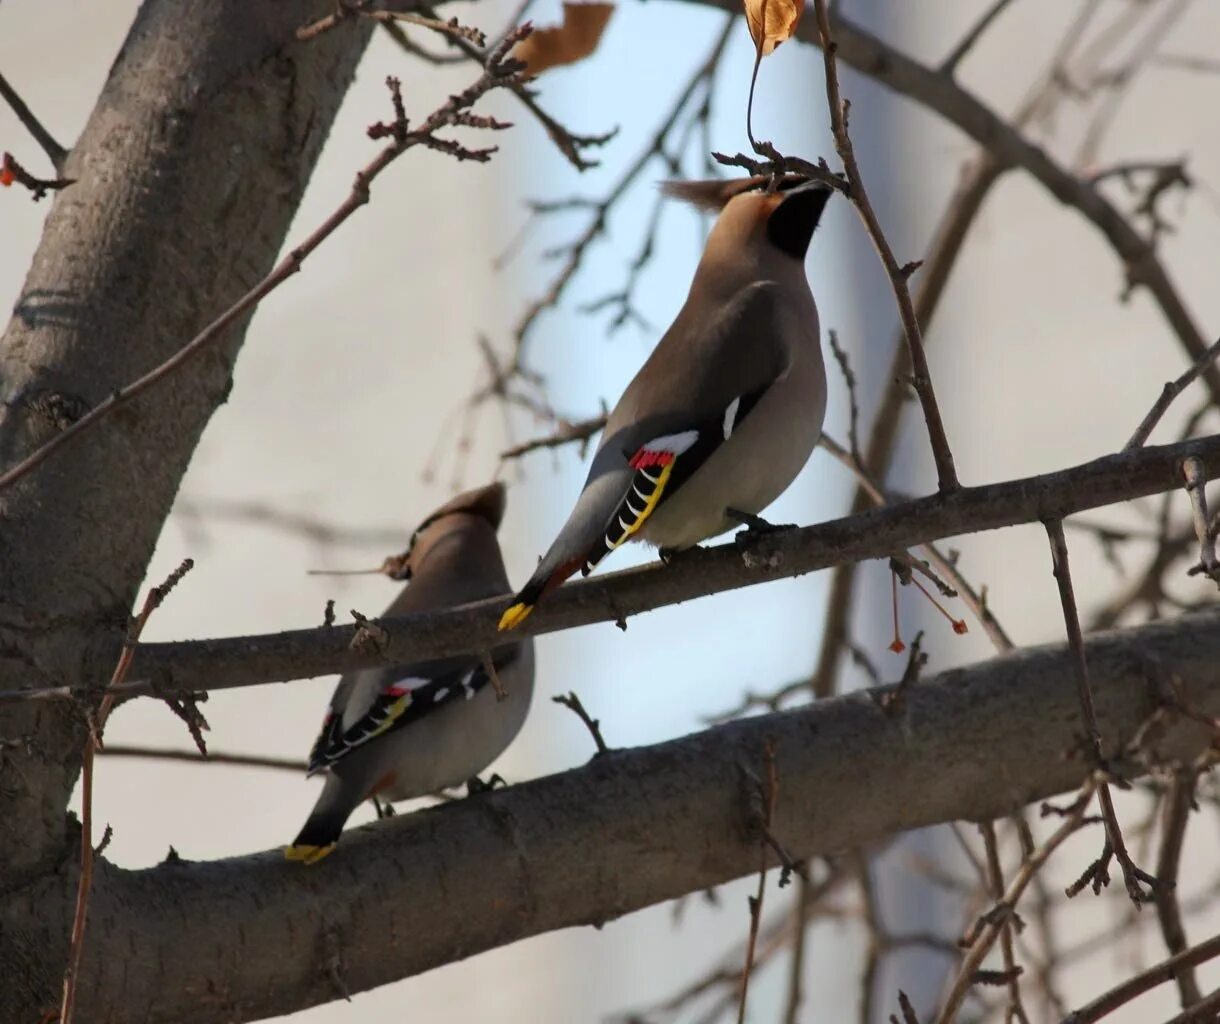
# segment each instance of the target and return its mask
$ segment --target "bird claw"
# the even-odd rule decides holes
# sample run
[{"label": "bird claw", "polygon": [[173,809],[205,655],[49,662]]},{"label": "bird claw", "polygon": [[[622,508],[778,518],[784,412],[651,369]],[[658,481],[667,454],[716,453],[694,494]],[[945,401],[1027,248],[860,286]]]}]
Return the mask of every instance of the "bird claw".
[{"label": "bird claw", "polygon": [[737,532],[734,539],[739,546],[760,537],[796,528],[796,524],[773,524],[760,516],[731,508],[725,510],[726,517],[743,525],[745,529]]},{"label": "bird claw", "polygon": [[507,786],[506,782],[498,773],[492,773],[485,782],[477,776],[473,776],[466,784],[467,788],[467,795],[470,796],[485,792],[493,791],[497,786]]}]

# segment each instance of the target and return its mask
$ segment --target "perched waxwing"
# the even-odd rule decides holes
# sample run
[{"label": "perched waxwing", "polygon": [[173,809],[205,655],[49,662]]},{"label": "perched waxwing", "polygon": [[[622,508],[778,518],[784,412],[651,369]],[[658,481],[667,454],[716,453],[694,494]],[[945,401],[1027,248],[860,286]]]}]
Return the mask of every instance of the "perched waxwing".
[{"label": "perched waxwing", "polygon": [[668,192],[702,207],[720,210],[681,311],[621,397],[608,420],[583,489],[570,516],[538,568],[500,619],[500,630],[517,627],[544,595],[579,569],[586,575],[608,554],[628,540],[643,540],[667,552],[685,549],[745,522],[763,526],[756,516],[787,488],[810,456],[820,436],[826,405],[826,382],[817,311],[805,274],[804,257],[831,191],[822,183],[789,176],[773,191],[766,191],[766,180],[673,183]]},{"label": "perched waxwing", "polygon": [[[325,786],[310,816],[285,854],[288,859],[312,864],[332,851],[351,812],[373,794],[389,802],[419,797],[472,780],[506,749],[523,725],[531,700],[534,680],[533,646],[529,638],[497,648],[490,657],[504,697],[500,699],[479,655],[471,655],[349,673],[340,679],[308,761],[308,774],[326,771]],[[505,485],[498,483],[459,495],[430,515],[413,534],[400,576],[411,581],[386,610],[387,616],[432,610],[504,594],[509,586],[496,534],[505,507]]]}]

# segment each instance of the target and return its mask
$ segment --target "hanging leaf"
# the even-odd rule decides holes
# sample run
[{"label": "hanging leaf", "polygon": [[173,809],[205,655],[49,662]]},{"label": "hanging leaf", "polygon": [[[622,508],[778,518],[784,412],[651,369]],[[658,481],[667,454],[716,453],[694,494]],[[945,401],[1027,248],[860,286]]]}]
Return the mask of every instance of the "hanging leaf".
[{"label": "hanging leaf", "polygon": [[511,56],[526,63],[529,74],[537,75],[553,67],[575,63],[591,55],[597,47],[614,8],[613,3],[595,2],[584,3],[564,2],[563,7],[564,16],[562,26],[538,29],[515,47]]},{"label": "hanging leaf", "polygon": [[797,29],[804,6],[804,0],[744,0],[745,13],[748,27],[756,48],[756,54],[747,103],[747,135],[753,147],[758,151],[758,145],[754,138],[752,128],[752,111],[754,92],[759,68],[762,58],[770,54],[783,42],[791,38]]},{"label": "hanging leaf", "polygon": [[782,43],[791,38],[796,31],[804,8],[803,0],[744,0],[747,23],[759,57],[768,56]]}]

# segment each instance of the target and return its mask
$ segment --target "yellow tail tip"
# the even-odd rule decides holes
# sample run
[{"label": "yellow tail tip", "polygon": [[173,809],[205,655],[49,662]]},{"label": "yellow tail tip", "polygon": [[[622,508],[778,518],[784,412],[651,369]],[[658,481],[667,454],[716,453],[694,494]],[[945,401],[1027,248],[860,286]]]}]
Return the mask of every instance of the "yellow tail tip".
[{"label": "yellow tail tip", "polygon": [[520,625],[533,611],[533,605],[522,603],[516,603],[508,608],[503,614],[498,625],[499,632],[513,629]]},{"label": "yellow tail tip", "polygon": [[333,842],[322,846],[301,844],[288,846],[283,852],[286,860],[312,865],[323,859],[335,849],[337,843]]}]

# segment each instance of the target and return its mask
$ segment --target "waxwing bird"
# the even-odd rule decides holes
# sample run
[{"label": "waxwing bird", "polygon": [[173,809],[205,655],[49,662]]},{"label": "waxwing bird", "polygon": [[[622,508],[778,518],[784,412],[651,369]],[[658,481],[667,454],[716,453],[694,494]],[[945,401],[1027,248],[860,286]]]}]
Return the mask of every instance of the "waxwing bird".
[{"label": "waxwing bird", "polygon": [[665,550],[682,550],[754,518],[787,488],[808,459],[820,436],[826,405],[826,383],[817,312],[804,270],[804,256],[831,191],[825,184],[789,176],[776,191],[765,191],[766,181],[677,183],[668,191],[700,206],[721,207],[682,309],[611,412],[582,491],[565,526],[500,621],[501,631],[519,625],[543,596],[579,569],[586,575],[609,553],[628,540],[641,540]]},{"label": "waxwing bird", "polygon": [[[348,673],[340,679],[308,761],[308,775],[326,771],[325,786],[310,816],[285,854],[289,860],[314,863],[332,851],[351,812],[372,794],[391,801],[428,795],[473,779],[507,748],[522,726],[531,701],[534,679],[533,646],[529,638],[497,648],[490,657],[504,697],[502,701],[479,656],[470,655]],[[402,573],[410,582],[385,611],[388,616],[441,608],[502,594],[510,589],[496,534],[505,507],[505,485],[498,483],[459,495],[429,516],[413,534]]]}]

